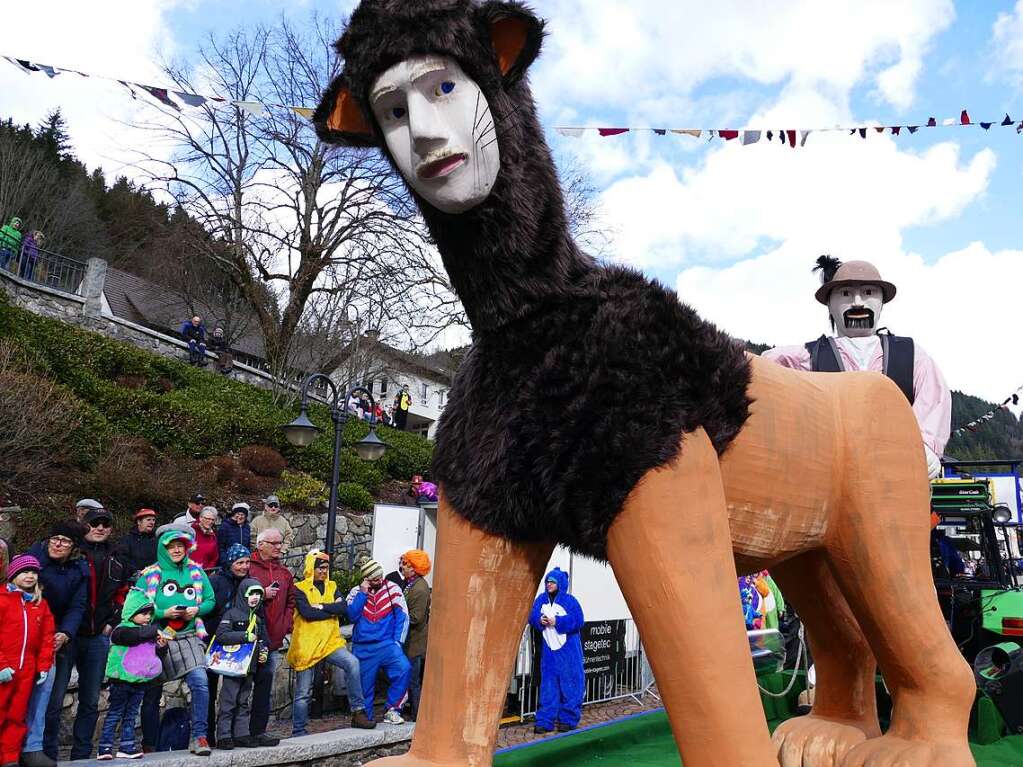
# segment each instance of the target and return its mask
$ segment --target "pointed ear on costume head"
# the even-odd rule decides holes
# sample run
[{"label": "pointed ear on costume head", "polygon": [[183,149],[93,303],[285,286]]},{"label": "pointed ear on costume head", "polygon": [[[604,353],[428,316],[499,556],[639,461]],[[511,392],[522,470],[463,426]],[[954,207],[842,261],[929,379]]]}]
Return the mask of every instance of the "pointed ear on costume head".
[{"label": "pointed ear on costume head", "polygon": [[313,115],[313,121],[318,136],[324,141],[331,144],[354,147],[374,147],[378,145],[377,139],[372,126],[348,86],[347,80],[343,72],[333,80],[323,96]]},{"label": "pointed ear on costume head", "polygon": [[506,87],[517,83],[540,52],[543,35],[544,22],[532,13],[530,9],[521,3],[498,0],[490,0],[481,5],[479,11],[489,30],[492,45],[503,80]]}]

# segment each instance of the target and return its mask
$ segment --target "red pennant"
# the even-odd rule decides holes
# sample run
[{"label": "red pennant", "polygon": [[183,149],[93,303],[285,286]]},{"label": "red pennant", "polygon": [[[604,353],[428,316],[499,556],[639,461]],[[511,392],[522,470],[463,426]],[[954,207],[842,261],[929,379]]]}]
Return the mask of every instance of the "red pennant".
[{"label": "red pennant", "polygon": [[718,130],[718,136],[726,140],[731,140],[737,138],[739,134],[739,130]]},{"label": "red pennant", "polygon": [[963,109],[961,113],[960,120],[960,125],[970,125],[971,121],[966,109]]},{"label": "red pennant", "polygon": [[785,131],[790,147],[794,148],[796,141],[796,130],[787,130]]},{"label": "red pennant", "polygon": [[622,134],[629,132],[629,128],[599,128],[598,131],[599,135],[603,137],[614,136]]},{"label": "red pennant", "polygon": [[878,127],[875,127],[875,131],[880,134],[884,132],[885,128],[882,126]]}]

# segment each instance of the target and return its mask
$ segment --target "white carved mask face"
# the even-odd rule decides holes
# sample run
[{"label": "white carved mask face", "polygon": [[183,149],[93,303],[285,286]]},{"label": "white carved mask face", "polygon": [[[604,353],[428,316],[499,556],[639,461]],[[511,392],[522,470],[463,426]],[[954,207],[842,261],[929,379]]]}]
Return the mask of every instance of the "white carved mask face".
[{"label": "white carved mask face", "polygon": [[452,58],[437,56],[416,56],[394,65],[377,78],[371,89],[370,102],[388,147],[403,177],[418,194],[440,211],[451,214],[464,213],[485,200],[494,184],[501,164],[494,123],[487,100],[476,83],[467,76]]},{"label": "white carved mask face", "polygon": [[866,337],[874,334],[879,326],[881,312],[883,305],[883,291],[879,285],[863,284],[836,288],[831,291],[829,298],[829,309],[834,323],[836,334],[843,337]]}]

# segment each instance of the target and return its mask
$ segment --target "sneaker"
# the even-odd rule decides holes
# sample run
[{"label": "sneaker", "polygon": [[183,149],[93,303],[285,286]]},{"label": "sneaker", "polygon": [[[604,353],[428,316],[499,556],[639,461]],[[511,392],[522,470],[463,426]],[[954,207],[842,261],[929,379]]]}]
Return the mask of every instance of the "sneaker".
[{"label": "sneaker", "polygon": [[368,718],[364,710],[360,709],[352,713],[351,721],[351,725],[353,728],[366,729],[374,729],[376,725],[376,722]]},{"label": "sneaker", "polygon": [[49,757],[42,751],[35,751],[33,752],[26,752],[21,755],[20,764],[24,767],[57,767],[57,762]]},{"label": "sneaker", "polygon": [[257,738],[253,736],[239,736],[232,739],[234,747],[247,748],[252,748],[257,746]]},{"label": "sneaker", "polygon": [[139,759],[143,758],[143,751],[134,747],[127,750],[118,750],[116,754],[116,758],[135,759]]},{"label": "sneaker", "polygon": [[572,731],[576,727],[561,723],[557,723],[557,728],[558,732],[567,732]]},{"label": "sneaker", "polygon": [[393,725],[405,724],[405,720],[401,716],[395,709],[388,709],[382,720],[385,723]]},{"label": "sneaker", "polygon": [[251,737],[252,742],[253,741],[252,745],[258,747],[277,747],[280,743],[280,738],[271,736],[264,733],[260,735]]},{"label": "sneaker", "polygon": [[211,750],[208,741],[206,737],[198,737],[192,739],[189,746],[189,751],[194,754],[200,756],[208,756],[211,754]]},{"label": "sneaker", "polygon": [[113,750],[107,749],[101,749],[98,754],[98,760],[103,761],[111,760],[115,759]]},{"label": "sneaker", "polygon": [[220,750],[233,750],[235,746],[234,740],[228,737],[226,738],[222,738],[217,742],[216,748]]},{"label": "sneaker", "polygon": [[533,729],[534,734],[547,734],[552,732],[554,730],[543,727],[540,725],[535,725]]}]

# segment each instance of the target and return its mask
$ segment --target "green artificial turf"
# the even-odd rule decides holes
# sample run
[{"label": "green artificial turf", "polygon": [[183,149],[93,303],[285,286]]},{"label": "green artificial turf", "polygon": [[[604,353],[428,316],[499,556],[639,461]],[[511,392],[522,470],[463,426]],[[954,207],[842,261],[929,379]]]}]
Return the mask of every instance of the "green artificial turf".
[{"label": "green artificial turf", "polygon": [[[680,767],[680,761],[665,713],[658,711],[586,730],[568,736],[544,740],[532,745],[501,753],[495,756],[494,767],[587,767],[618,765],[633,767]],[[993,744],[971,746],[979,767],[1023,767],[1023,736],[1005,737]]]}]

